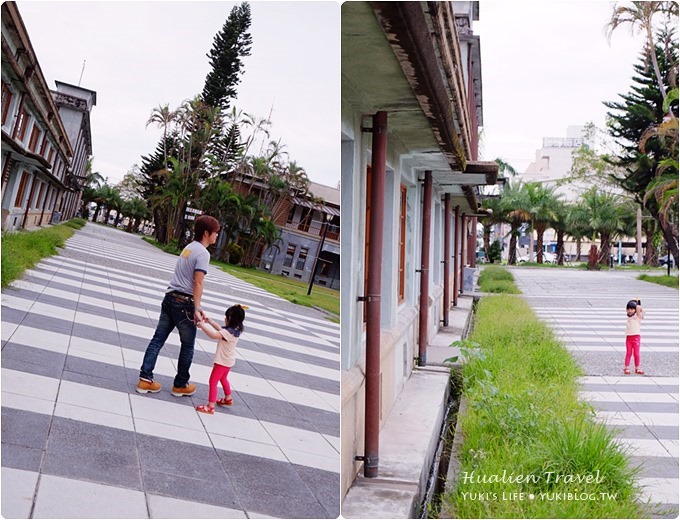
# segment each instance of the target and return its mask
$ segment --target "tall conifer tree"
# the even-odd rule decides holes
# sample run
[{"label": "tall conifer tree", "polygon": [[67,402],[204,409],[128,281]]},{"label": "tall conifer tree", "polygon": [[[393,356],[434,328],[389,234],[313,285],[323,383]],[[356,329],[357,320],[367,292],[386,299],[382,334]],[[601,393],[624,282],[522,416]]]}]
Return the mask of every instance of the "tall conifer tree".
[{"label": "tall conifer tree", "polygon": [[212,69],[207,75],[202,95],[203,100],[206,104],[223,109],[228,108],[230,99],[236,97],[236,87],[240,80],[240,76],[243,72],[242,58],[250,55],[252,40],[249,30],[251,22],[251,13],[249,4],[245,2],[233,8],[221,31],[216,34],[212,48],[208,55]]}]

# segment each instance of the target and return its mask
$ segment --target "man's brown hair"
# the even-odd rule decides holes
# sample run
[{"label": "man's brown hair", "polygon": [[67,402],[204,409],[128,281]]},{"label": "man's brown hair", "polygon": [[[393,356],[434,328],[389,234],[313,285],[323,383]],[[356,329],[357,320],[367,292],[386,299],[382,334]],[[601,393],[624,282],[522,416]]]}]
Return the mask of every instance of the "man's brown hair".
[{"label": "man's brown hair", "polygon": [[194,234],[194,241],[200,241],[203,239],[205,232],[212,233],[220,230],[220,226],[219,221],[215,218],[211,216],[207,215],[202,215],[195,221]]}]

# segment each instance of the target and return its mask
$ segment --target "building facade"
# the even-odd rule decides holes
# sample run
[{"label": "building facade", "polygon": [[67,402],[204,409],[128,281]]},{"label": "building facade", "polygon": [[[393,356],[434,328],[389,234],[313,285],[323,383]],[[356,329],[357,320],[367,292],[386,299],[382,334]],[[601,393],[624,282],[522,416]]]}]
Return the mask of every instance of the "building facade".
[{"label": "building facade", "polygon": [[296,196],[289,200],[286,210],[275,223],[281,232],[280,241],[275,245],[266,249],[263,253],[259,264],[261,269],[309,283],[313,275],[315,284],[335,289],[340,289],[340,189],[311,182],[308,191],[314,196]]},{"label": "building facade", "polygon": [[465,266],[475,266],[476,220],[479,211],[478,186],[497,183],[498,165],[477,161],[478,128],[482,123],[479,39],[472,33],[472,21],[478,18],[478,2],[347,2],[342,5],[342,80],[341,179],[343,226],[341,234],[343,284],[341,293],[342,363],[342,487],[344,495],[360,471],[367,477],[378,476],[378,432],[413,371],[427,364],[427,343],[447,320],[462,291]]},{"label": "building facade", "polygon": [[[82,111],[80,125],[86,129],[72,134],[62,118],[69,118],[73,110],[65,105],[64,96],[72,95],[67,85],[58,83],[56,92],[51,91],[48,87],[15,2],[5,2],[2,6],[2,210],[1,225],[3,232],[37,227],[74,217],[79,210],[80,194],[84,182],[86,161],[91,153],[91,141],[89,131],[89,110],[96,100],[95,94],[89,90],[87,111]],[[86,90],[75,87],[82,93]]]}]

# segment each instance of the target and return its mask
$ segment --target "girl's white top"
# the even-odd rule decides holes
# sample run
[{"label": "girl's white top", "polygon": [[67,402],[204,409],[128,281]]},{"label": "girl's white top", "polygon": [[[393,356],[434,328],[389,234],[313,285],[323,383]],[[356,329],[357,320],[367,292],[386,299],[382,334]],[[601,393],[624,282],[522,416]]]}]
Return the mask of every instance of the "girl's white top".
[{"label": "girl's white top", "polygon": [[626,336],[640,335],[641,325],[641,319],[637,314],[627,318],[626,331]]},{"label": "girl's white top", "polygon": [[222,337],[218,341],[214,359],[214,363],[229,367],[234,367],[236,360],[236,346],[239,339],[226,329],[223,328],[219,331]]}]

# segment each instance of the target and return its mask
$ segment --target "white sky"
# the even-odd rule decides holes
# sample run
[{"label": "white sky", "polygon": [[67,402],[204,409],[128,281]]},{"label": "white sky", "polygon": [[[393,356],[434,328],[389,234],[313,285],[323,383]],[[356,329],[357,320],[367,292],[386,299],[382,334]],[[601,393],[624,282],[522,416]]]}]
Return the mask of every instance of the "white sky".
[{"label": "white sky", "polygon": [[632,37],[629,25],[619,27],[613,34],[610,45],[603,31],[611,16],[613,3],[599,0],[545,1],[514,1],[481,0],[479,21],[473,23],[473,31],[480,36],[482,70],[483,112],[484,122],[479,156],[483,160],[503,159],[521,173],[535,160],[536,151],[542,147],[542,137],[567,137],[567,126],[582,125],[591,121],[600,128],[604,128],[607,109],[601,102],[619,100],[618,95],[628,93],[632,84],[633,65],[638,63],[644,42],[638,32]]},{"label": "white sky", "polygon": [[[115,183],[142,157],[154,151],[162,130],[145,124],[153,107],[169,102],[171,108],[201,92],[209,66],[206,55],[235,2],[199,2],[39,2],[30,0],[17,2],[47,81],[53,89],[55,80],[78,84],[83,60],[87,60],[81,86],[97,91],[97,104],[91,114],[94,168]],[[631,87],[632,68],[642,49],[641,35],[631,36],[627,25],[615,31],[610,45],[602,31],[611,16],[612,2],[601,0],[481,0],[479,21],[473,23],[474,32],[481,37],[484,123],[480,145],[480,159],[491,160],[500,157],[523,173],[546,137],[566,137],[567,127],[591,121],[604,128],[606,109],[601,102],[616,100]],[[253,47],[251,56],[246,59],[236,107],[265,118],[273,105],[272,139],[281,138],[291,159],[304,167],[312,181],[334,186],[339,182],[340,74],[340,2],[330,0],[315,2],[251,2]]]},{"label": "white sky", "polygon": [[[49,88],[55,89],[55,80],[78,85],[83,62],[87,60],[80,86],[97,92],[97,103],[91,113],[94,168],[113,184],[121,180],[133,164],[141,164],[141,156],[154,152],[163,130],[146,123],[153,108],[168,102],[172,110],[201,92],[210,66],[206,55],[236,2],[199,1],[98,2],[19,1],[18,6]],[[245,71],[237,88],[239,98],[231,105],[260,117],[267,117],[273,104],[271,138],[282,142],[289,157],[306,170],[311,181],[332,186],[339,183],[340,73],[340,5],[331,1],[322,2],[250,2],[252,19],[250,32],[253,40],[251,56],[244,59]]]}]

